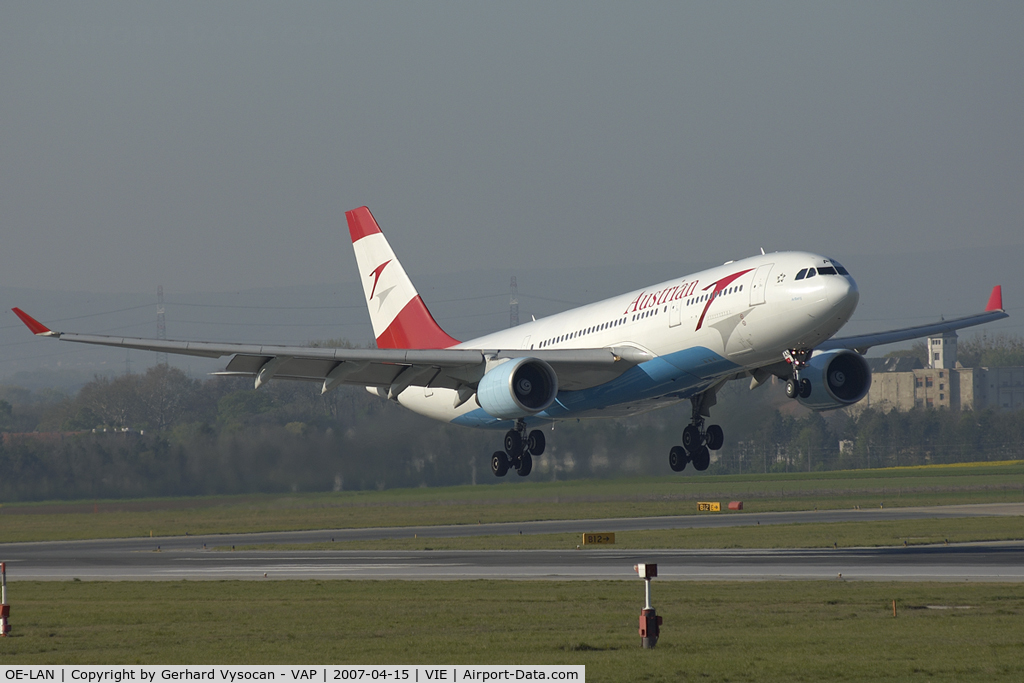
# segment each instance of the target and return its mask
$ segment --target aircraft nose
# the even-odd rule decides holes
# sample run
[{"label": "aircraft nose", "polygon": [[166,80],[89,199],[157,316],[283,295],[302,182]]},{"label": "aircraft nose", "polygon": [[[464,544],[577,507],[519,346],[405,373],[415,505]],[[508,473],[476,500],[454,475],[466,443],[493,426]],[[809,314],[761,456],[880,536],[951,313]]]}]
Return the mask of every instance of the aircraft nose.
[{"label": "aircraft nose", "polygon": [[830,276],[828,280],[826,288],[827,297],[832,306],[847,309],[851,312],[856,306],[859,300],[859,290],[853,278],[848,276]]}]

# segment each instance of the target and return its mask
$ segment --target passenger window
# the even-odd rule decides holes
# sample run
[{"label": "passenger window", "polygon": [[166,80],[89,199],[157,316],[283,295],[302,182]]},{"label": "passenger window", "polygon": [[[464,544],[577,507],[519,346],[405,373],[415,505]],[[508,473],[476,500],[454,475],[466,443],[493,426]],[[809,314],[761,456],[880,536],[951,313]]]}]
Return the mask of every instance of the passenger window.
[{"label": "passenger window", "polygon": [[807,269],[803,269],[799,271],[795,277],[795,280],[801,280],[805,278],[807,271]]}]

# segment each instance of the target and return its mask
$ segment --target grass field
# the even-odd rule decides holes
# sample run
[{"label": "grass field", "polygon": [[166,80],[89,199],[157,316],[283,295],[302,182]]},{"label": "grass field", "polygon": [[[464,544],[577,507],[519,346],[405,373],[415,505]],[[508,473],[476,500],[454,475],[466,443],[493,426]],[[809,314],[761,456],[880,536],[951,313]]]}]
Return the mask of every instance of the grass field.
[{"label": "grass field", "polygon": [[335,581],[126,583],[16,583],[11,585],[13,637],[0,640],[0,667],[35,663],[58,664],[350,663],[354,664],[429,663],[584,664],[589,681],[969,681],[1024,680],[1024,585],[812,582],[726,583],[654,582],[652,602],[666,621],[656,650],[641,651],[636,621],[643,602],[643,585],[639,582],[458,582],[456,590],[450,582],[357,582]]},{"label": "grass field", "polygon": [[[636,621],[644,598],[640,580],[627,582],[416,582],[394,581],[10,582],[13,637],[0,640],[0,667],[28,664],[319,664],[584,664],[590,681],[967,681],[1024,680],[1024,584],[796,582],[656,582],[653,603],[666,621],[656,650],[641,651]],[[745,500],[745,514],[785,510],[1024,501],[1024,462],[987,465],[854,472],[569,482],[518,482],[486,486],[376,492],[0,505],[0,541],[205,533],[664,515],[695,513],[694,500]],[[1009,539],[1024,536],[1020,517],[893,521],[618,533],[616,548],[807,547],[891,545]],[[569,534],[341,543],[306,547],[419,549],[573,547],[580,538]]]},{"label": "grass field", "polygon": [[1024,461],[964,465],[816,473],[762,474],[718,476],[683,476],[559,482],[507,481],[500,484],[427,489],[273,495],[230,496],[126,501],[87,501],[0,505],[0,542],[215,533],[331,528],[376,527],[563,519],[580,519],[693,514],[695,500],[745,501],[745,514],[770,511],[956,504],[1008,502],[1024,502]]}]

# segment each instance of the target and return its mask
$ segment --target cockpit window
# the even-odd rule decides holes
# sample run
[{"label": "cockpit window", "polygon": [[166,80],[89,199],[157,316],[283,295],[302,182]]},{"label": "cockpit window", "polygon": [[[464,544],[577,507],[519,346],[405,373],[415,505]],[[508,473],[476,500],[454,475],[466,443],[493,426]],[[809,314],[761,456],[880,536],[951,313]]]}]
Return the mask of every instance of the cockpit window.
[{"label": "cockpit window", "polygon": [[830,267],[818,267],[818,273],[822,275],[837,275],[836,268]]},{"label": "cockpit window", "polygon": [[805,278],[807,271],[807,269],[801,269],[796,275],[794,279],[797,280],[801,280]]},{"label": "cockpit window", "polygon": [[849,276],[849,272],[837,261],[833,259],[829,259],[839,275]]},{"label": "cockpit window", "polygon": [[813,277],[817,274],[815,268],[809,268],[806,277],[809,278]]}]

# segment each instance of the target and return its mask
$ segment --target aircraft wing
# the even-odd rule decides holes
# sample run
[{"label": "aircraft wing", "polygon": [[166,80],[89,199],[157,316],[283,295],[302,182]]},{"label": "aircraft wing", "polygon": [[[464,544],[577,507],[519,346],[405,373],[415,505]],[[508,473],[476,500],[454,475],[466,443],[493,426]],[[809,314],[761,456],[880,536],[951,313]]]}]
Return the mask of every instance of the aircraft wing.
[{"label": "aircraft wing", "polygon": [[273,378],[323,382],[323,394],[342,384],[387,388],[393,397],[409,386],[425,386],[456,389],[465,386],[473,388],[491,365],[501,360],[527,356],[548,362],[557,374],[560,388],[571,390],[587,388],[613,379],[635,365],[650,359],[649,354],[632,347],[544,350],[462,349],[352,349],[151,339],[57,332],[50,329],[17,307],[14,312],[34,334],[73,342],[212,358],[232,356],[223,372],[214,373],[223,376],[254,377],[257,388]]},{"label": "aircraft wing", "polygon": [[959,318],[922,325],[874,333],[830,339],[817,346],[815,350],[851,349],[863,354],[871,347],[937,335],[946,332],[983,324],[1008,317],[1007,313],[1003,310],[1001,286],[997,285],[993,289],[984,312]]}]

